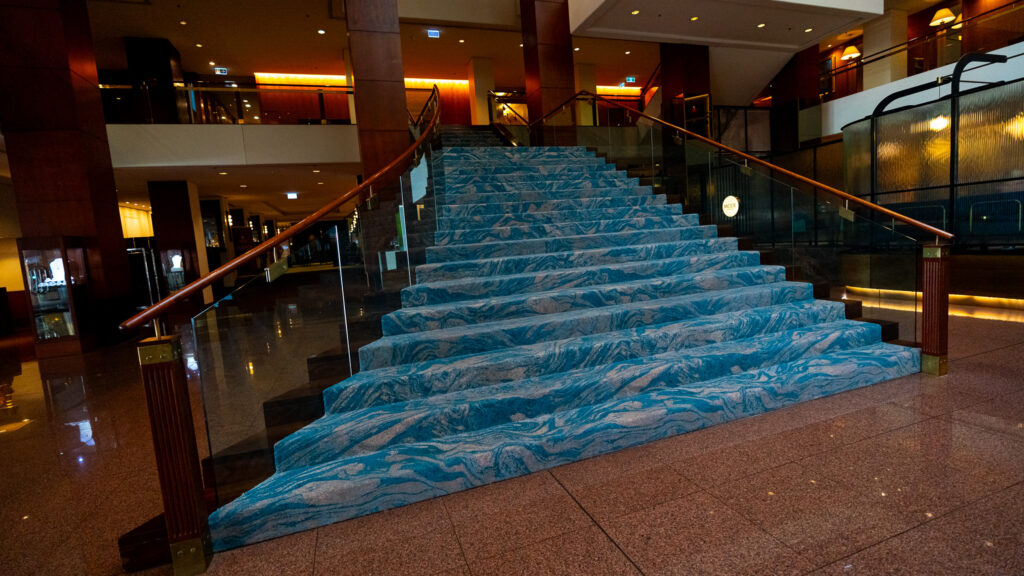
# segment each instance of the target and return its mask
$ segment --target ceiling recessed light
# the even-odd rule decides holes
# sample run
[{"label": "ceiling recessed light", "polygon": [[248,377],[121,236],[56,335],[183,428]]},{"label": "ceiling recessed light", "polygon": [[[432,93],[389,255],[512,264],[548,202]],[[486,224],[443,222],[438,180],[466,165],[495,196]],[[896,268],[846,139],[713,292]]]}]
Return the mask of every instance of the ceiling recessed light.
[{"label": "ceiling recessed light", "polygon": [[325,183],[321,181],[316,183],[318,184],[316,185],[322,185]]},{"label": "ceiling recessed light", "polygon": [[638,10],[632,10],[631,13],[631,15],[637,15],[641,12]]},{"label": "ceiling recessed light", "polygon": [[315,173],[320,173],[320,169],[313,169],[312,172]]},{"label": "ceiling recessed light", "polygon": [[196,43],[195,46],[195,47],[200,48],[204,47],[202,46],[204,45],[200,43]]},{"label": "ceiling recessed light", "polygon": [[251,108],[252,106],[252,105],[247,103],[247,104],[244,105],[246,109],[247,108]]},{"label": "ceiling recessed light", "polygon": [[692,22],[698,21],[699,17],[697,16],[692,16],[690,19],[691,23]]},{"label": "ceiling recessed light", "polygon": [[463,39],[459,39],[459,43],[461,44],[464,44],[465,42],[465,40]]},{"label": "ceiling recessed light", "polygon": [[215,66],[216,65],[215,61],[209,61],[209,65],[211,66]]},{"label": "ceiling recessed light", "polygon": [[631,53],[631,51],[627,50],[626,52],[625,50],[625,55],[630,55]]},{"label": "ceiling recessed light", "polygon": [[813,30],[814,29],[809,27],[804,30],[805,33],[809,33],[813,31]]},{"label": "ceiling recessed light", "polygon": [[525,45],[522,43],[520,43],[519,46],[521,48]]},{"label": "ceiling recessed light", "polygon": [[757,28],[763,28],[767,25],[764,23],[759,23],[757,26]]},{"label": "ceiling recessed light", "polygon": [[317,32],[317,34],[321,35],[325,35],[326,33],[327,32],[323,29],[318,29]]},{"label": "ceiling recessed light", "polygon": [[182,20],[178,22],[180,23],[179,24],[183,26],[187,25],[187,21],[186,20]]},{"label": "ceiling recessed light", "polygon": [[259,116],[255,116],[253,117],[255,120],[259,120]]},{"label": "ceiling recessed light", "polygon": [[217,174],[222,175],[226,175],[229,173],[225,171],[222,171]]},{"label": "ceiling recessed light", "polygon": [[241,183],[240,188],[246,188],[249,187],[245,184],[242,184]]},{"label": "ceiling recessed light", "polygon": [[297,199],[298,195],[296,192],[287,192],[286,195],[287,199]]},{"label": "ceiling recessed light", "polygon": [[580,49],[579,47],[575,47],[574,50],[574,51],[578,52]]},{"label": "ceiling recessed light", "polygon": [[829,44],[828,43],[827,48],[831,48],[833,45],[834,44]]}]

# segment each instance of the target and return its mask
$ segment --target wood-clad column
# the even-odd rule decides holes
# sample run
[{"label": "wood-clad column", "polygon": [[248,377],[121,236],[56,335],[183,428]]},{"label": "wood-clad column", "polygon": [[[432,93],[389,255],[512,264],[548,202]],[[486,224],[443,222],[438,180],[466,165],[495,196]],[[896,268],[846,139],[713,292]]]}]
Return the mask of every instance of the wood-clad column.
[{"label": "wood-clad column", "polygon": [[[674,125],[686,128],[687,124],[685,97],[710,93],[710,79],[709,50],[707,46],[662,43],[660,47],[661,79],[661,118]],[[668,195],[670,202],[684,202],[684,211],[709,211],[708,207],[700,207],[700,195],[696,189],[692,194],[687,194],[688,180],[685,138],[681,141],[673,130],[663,129],[661,133],[663,149],[664,192]]]},{"label": "wood-clad column", "polygon": [[[567,0],[520,0],[521,5],[525,83],[529,120],[535,121],[571,97],[575,93],[574,80],[574,66]],[[572,114],[558,116],[553,122],[572,123]]]},{"label": "wood-clad column", "polygon": [[922,343],[921,354],[922,372],[933,375],[943,375],[947,373],[948,351],[949,264],[949,245],[930,245],[923,248],[923,264]]},{"label": "wood-clad column", "polygon": [[397,0],[345,0],[346,14],[354,82],[356,113],[363,173],[366,178],[384,167],[411,144],[406,101],[397,4]]},{"label": "wood-clad column", "polygon": [[203,488],[192,413],[179,336],[175,335],[145,339],[138,346],[138,355],[147,402],[172,563],[177,576],[188,576],[205,572],[212,556],[212,546],[203,495]]},{"label": "wood-clad column", "polygon": [[5,138],[15,198],[23,238],[81,237],[85,248],[90,302],[87,307],[91,318],[79,325],[93,326],[99,332],[114,335],[118,323],[130,315],[132,303],[128,261],[122,233],[85,0],[40,0],[36,2],[0,0],[0,122]]},{"label": "wood-clad column", "polygon": [[[165,293],[171,293],[199,278],[208,274],[210,270],[202,227],[202,219],[197,186],[186,181],[151,181],[147,183],[152,209],[152,224]],[[213,300],[213,290],[209,287],[203,290],[203,303],[210,304]]]}]

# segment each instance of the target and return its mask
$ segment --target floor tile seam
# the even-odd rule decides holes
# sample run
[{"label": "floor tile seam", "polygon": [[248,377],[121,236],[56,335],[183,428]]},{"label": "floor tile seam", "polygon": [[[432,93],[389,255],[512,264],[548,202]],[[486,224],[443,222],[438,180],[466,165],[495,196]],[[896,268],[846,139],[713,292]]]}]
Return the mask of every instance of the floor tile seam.
[{"label": "floor tile seam", "polygon": [[1024,485],[1024,479],[1015,483],[969,501],[963,503],[933,517],[925,520],[907,528],[899,532],[886,537],[876,542],[862,547],[844,556],[829,561],[804,574],[811,574],[828,566],[834,563],[846,560],[860,553],[879,546],[888,541],[906,534],[910,532],[924,527],[943,518],[960,511],[981,501]]},{"label": "floor tile seam", "polygon": [[552,473],[551,469],[544,470],[558,485],[562,490],[602,533],[615,547],[619,552],[633,567],[641,576],[647,576],[639,565],[622,547],[608,532],[605,528],[582,504],[562,482],[559,478]]},{"label": "floor tile seam", "polygon": [[472,576],[473,576],[473,569],[469,562],[459,535],[447,504],[443,497],[439,499],[441,506],[445,513],[446,519],[448,520],[449,526],[456,540],[462,561],[467,571]]},{"label": "floor tile seam", "polygon": [[319,548],[319,544],[320,528],[315,528],[314,533],[313,552],[311,562],[312,565],[310,575],[312,576],[316,576],[317,573],[316,564]]},{"label": "floor tile seam", "polygon": [[[1024,438],[1018,435],[1008,431],[994,428],[990,428],[967,420],[957,419],[951,411],[948,415],[958,423],[962,425],[966,425],[975,429],[990,433],[997,434],[1003,437],[1013,439],[1015,443],[1022,444],[1022,453],[1024,453]],[[975,406],[990,402],[997,398],[992,398],[970,406]],[[964,408],[954,410],[954,412],[964,411]]]},{"label": "floor tile seam", "polygon": [[700,492],[713,500],[721,506],[737,515],[770,540],[790,552],[793,556],[803,559],[809,564],[813,564],[813,562],[790,545],[769,532],[759,523],[752,518],[748,517],[742,510],[735,508],[713,493],[706,489],[702,488]]},{"label": "floor tile seam", "polygon": [[1009,344],[993,349],[975,353],[970,355],[954,358],[950,358],[950,363],[958,363],[967,360],[994,353],[1003,351],[1007,349],[1019,346],[1024,346],[1024,341]]}]

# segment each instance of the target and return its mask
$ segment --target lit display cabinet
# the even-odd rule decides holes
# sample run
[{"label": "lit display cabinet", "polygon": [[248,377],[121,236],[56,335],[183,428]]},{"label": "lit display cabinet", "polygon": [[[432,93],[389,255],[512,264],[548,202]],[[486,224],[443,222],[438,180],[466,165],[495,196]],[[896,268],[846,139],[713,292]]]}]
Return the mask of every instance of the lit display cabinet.
[{"label": "lit display cabinet", "polygon": [[54,238],[25,238],[18,241],[26,289],[29,294],[32,326],[34,330],[37,355],[41,357],[66,355],[80,352],[87,348],[82,339],[84,317],[80,317],[79,311],[88,311],[88,280],[84,249],[80,238],[74,237]]}]

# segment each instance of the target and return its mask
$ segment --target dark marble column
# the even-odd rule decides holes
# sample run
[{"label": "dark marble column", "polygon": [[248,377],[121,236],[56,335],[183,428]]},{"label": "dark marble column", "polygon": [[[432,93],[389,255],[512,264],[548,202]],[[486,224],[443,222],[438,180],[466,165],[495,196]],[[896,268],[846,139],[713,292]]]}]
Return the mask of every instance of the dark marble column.
[{"label": "dark marble column", "polygon": [[[530,122],[535,121],[571,97],[575,92],[574,66],[567,0],[520,0],[522,19],[523,49],[527,103]],[[573,113],[561,115],[551,121],[563,124],[573,124]],[[575,106],[570,106],[570,110],[575,110]]]}]

